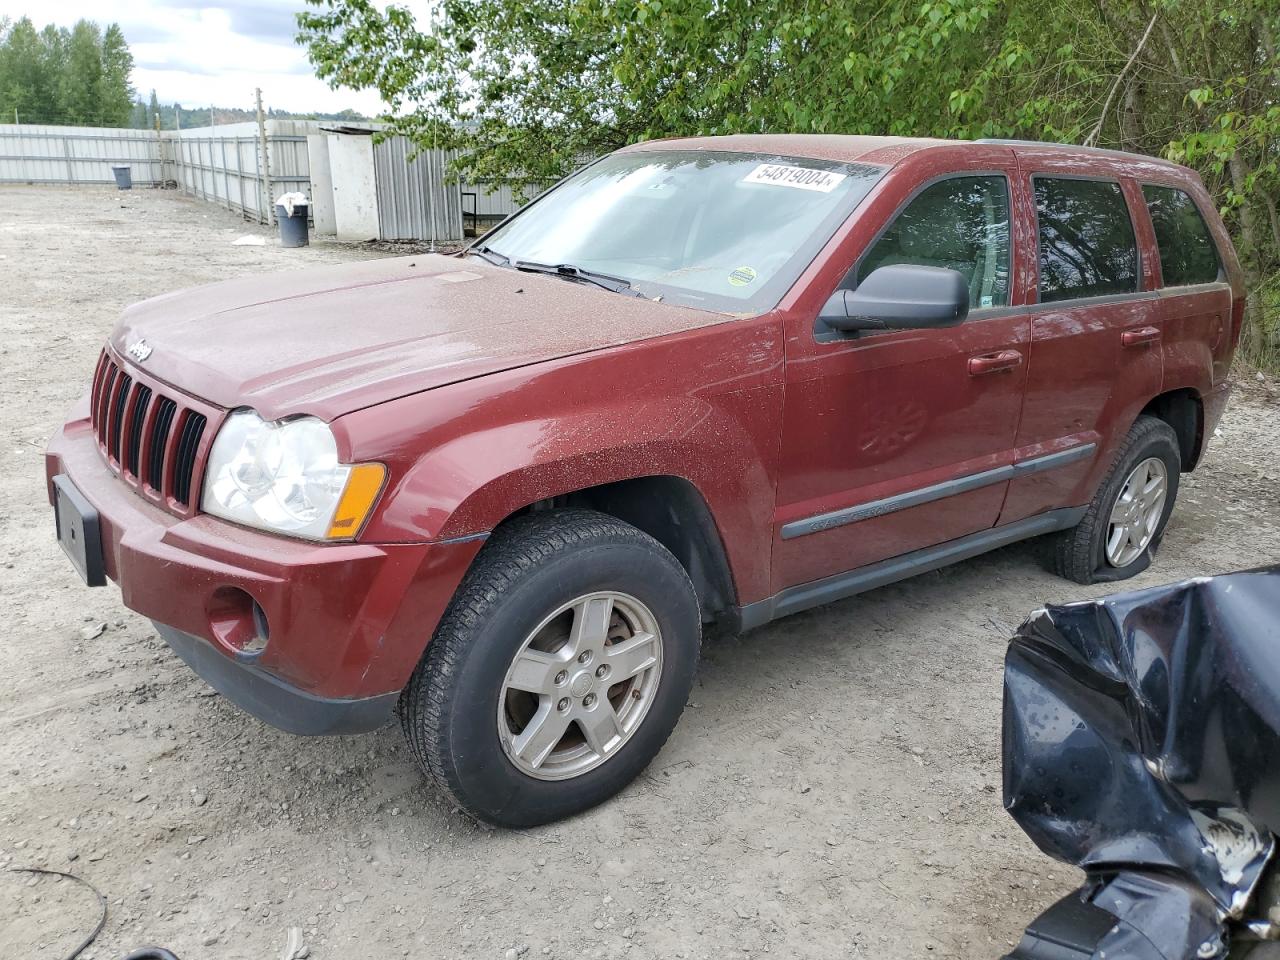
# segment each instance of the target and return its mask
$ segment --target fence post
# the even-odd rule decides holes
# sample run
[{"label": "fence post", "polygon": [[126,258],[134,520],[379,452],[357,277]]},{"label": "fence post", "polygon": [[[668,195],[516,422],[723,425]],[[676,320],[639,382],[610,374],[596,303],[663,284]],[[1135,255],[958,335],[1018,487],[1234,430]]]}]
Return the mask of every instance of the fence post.
[{"label": "fence post", "polygon": [[262,102],[261,89],[256,87],[255,91],[260,160],[259,164],[261,199],[261,213],[260,222],[267,225],[271,224],[270,199],[270,163]]},{"label": "fence post", "polygon": [[247,211],[245,201],[244,178],[242,155],[242,143],[241,138],[237,137],[234,140],[237,165],[237,183],[239,195],[239,205],[242,216],[247,216]]}]

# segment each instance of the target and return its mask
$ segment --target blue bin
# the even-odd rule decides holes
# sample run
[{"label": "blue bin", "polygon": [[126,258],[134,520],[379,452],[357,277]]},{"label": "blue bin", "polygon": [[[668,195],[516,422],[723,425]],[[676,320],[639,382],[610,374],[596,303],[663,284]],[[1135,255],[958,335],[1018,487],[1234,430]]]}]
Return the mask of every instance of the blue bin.
[{"label": "blue bin", "polygon": [[131,167],[127,165],[113,165],[111,168],[118,190],[129,190],[132,188]]}]

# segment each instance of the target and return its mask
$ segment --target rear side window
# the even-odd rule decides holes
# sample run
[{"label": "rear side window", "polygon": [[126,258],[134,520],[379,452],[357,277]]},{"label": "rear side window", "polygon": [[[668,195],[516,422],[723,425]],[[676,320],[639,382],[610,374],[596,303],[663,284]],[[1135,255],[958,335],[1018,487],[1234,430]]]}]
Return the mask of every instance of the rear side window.
[{"label": "rear side window", "polygon": [[1174,188],[1148,185],[1143,187],[1143,192],[1152,221],[1159,250],[1164,286],[1169,287],[1213,282],[1218,279],[1220,264],[1218,254],[1208,227],[1191,197],[1185,192]]},{"label": "rear side window", "polygon": [[1034,179],[1038,223],[1041,303],[1135,292],[1138,288],[1138,256],[1134,232],[1121,187],[1115,182],[1044,177]]},{"label": "rear side window", "polygon": [[925,265],[953,269],[964,275],[969,287],[971,309],[1008,305],[1009,280],[1009,206],[1007,182],[1003,176],[950,177],[929,186],[911,200],[864,256],[858,270],[858,282],[880,266],[899,264]]}]

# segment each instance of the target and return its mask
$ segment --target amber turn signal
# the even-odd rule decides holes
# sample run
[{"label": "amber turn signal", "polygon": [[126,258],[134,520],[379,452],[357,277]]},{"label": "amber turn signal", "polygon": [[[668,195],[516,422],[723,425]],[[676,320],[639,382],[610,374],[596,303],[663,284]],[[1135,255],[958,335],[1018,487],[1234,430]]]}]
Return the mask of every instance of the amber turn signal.
[{"label": "amber turn signal", "polygon": [[358,534],[380,493],[386,477],[386,467],[379,463],[364,463],[351,467],[345,489],[336,509],[327,534],[328,539],[350,539]]}]

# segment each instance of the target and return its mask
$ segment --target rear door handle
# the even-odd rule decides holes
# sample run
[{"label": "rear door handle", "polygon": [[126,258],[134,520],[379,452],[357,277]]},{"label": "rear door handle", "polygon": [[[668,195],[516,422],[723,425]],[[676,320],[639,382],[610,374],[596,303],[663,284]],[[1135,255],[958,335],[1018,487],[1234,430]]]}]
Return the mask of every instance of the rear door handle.
[{"label": "rear door handle", "polygon": [[1121,335],[1122,346],[1128,347],[1141,345],[1158,341],[1161,337],[1161,332],[1159,328],[1152,326],[1145,326],[1138,328],[1123,331]]},{"label": "rear door handle", "polygon": [[970,376],[977,376],[1014,369],[1022,363],[1023,358],[1021,353],[1016,350],[1004,350],[997,353],[968,358],[968,371]]}]

